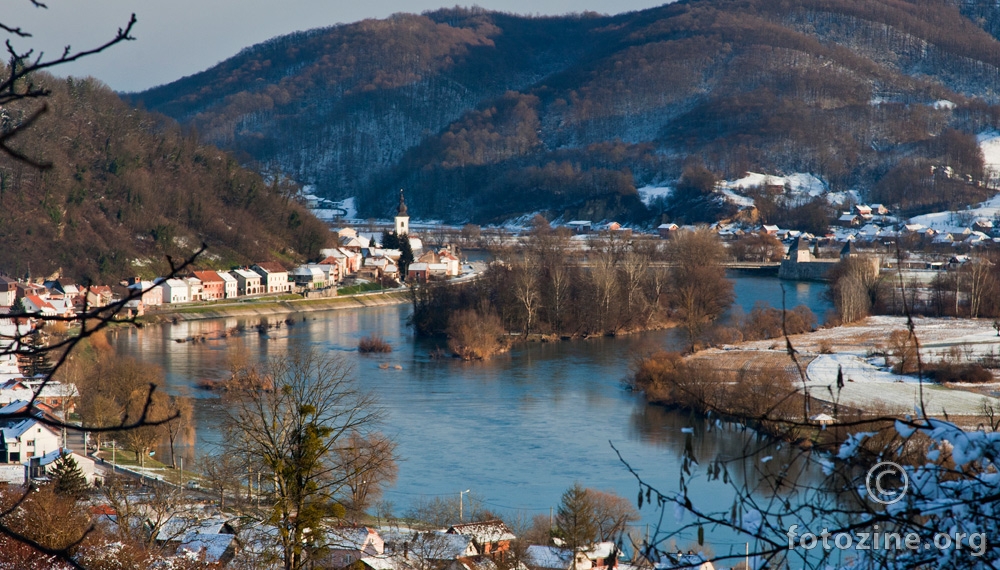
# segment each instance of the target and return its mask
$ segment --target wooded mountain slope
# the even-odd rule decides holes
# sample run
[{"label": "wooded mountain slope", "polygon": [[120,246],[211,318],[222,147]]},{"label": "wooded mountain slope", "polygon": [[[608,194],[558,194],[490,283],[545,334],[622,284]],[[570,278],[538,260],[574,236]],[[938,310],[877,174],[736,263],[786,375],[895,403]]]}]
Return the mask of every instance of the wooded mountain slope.
[{"label": "wooded mountain slope", "polygon": [[963,157],[974,133],[997,127],[1000,92],[1000,44],[990,32],[1000,29],[1000,7],[953,0],[691,0],[612,17],[588,14],[548,18],[528,18],[478,10],[453,9],[325,28],[273,39],[203,72],[131,97],[197,128],[202,138],[285,172],[330,197],[358,196],[362,215],[389,215],[398,188],[405,187],[412,214],[426,218],[493,220],[541,209],[569,217],[637,219],[655,216],[638,201],[635,187],[674,180],[692,159],[729,178],[750,170],[816,173],[836,189],[882,190],[886,201],[915,212],[970,197],[909,196],[899,188],[924,181],[937,163],[978,180],[983,176],[981,159]]},{"label": "wooded mountain slope", "polygon": [[[261,176],[242,167],[228,154],[184,134],[174,120],[132,109],[113,92],[95,80],[61,80],[43,75],[32,79],[48,86],[53,94],[45,100],[49,110],[38,122],[14,140],[14,146],[33,159],[51,162],[52,168],[42,171],[0,154],[0,269],[18,276],[30,271],[33,277],[46,276],[61,268],[63,276],[100,283],[112,283],[131,275],[153,276],[168,271],[167,255],[181,262],[205,242],[210,248],[198,262],[201,267],[228,267],[233,264],[269,260],[287,261],[317,254],[330,233],[322,223],[289,197],[294,188],[290,183],[265,183]],[[17,124],[41,104],[30,99],[0,110],[0,120]]]}]

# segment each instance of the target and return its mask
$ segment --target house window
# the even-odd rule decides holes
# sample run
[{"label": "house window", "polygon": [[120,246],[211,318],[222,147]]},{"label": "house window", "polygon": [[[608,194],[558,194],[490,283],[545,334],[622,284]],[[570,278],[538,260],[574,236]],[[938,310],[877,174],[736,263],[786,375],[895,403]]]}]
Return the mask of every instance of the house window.
[{"label": "house window", "polygon": [[35,442],[33,441],[35,440],[29,440],[26,442],[26,446],[29,447],[33,447]]}]

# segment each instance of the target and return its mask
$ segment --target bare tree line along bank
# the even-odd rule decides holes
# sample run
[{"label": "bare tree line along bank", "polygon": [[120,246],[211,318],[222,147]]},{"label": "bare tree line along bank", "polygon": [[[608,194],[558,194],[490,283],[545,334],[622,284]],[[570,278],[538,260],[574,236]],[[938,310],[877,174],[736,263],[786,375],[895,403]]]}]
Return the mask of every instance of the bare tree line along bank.
[{"label": "bare tree line along bank", "polygon": [[582,268],[580,257],[567,255],[568,237],[539,226],[519,249],[496,247],[492,252],[494,259],[478,281],[455,288],[433,283],[412,289],[413,311],[412,323],[419,335],[447,337],[450,352],[467,359],[481,359],[506,349],[513,333],[523,339],[535,335],[552,338],[574,338],[622,334],[680,325],[692,343],[729,308],[734,298],[732,283],[725,278],[726,249],[717,236],[706,230],[687,233],[669,241],[630,240],[612,234],[592,243]]}]

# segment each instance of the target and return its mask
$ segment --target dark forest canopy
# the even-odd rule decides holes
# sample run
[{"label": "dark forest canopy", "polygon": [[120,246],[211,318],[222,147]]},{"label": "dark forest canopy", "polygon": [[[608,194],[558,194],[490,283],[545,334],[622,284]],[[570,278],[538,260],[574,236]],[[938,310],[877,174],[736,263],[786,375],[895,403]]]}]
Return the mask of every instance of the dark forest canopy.
[{"label": "dark forest canopy", "polygon": [[[43,74],[32,78],[53,91],[45,101],[49,111],[11,144],[26,155],[53,165],[43,171],[0,154],[0,270],[15,275],[48,276],[59,269],[66,278],[109,284],[132,275],[151,276],[168,272],[167,255],[180,262],[205,243],[209,246],[197,264],[217,268],[268,260],[288,262],[316,255],[330,234],[324,225],[291,198],[297,187],[285,181],[266,182],[262,176],[244,168],[227,153],[201,143],[167,117],[129,108],[113,91],[94,79],[57,79]],[[0,109],[0,120],[16,125],[41,105],[30,99]]]},{"label": "dark forest canopy", "polygon": [[[358,196],[361,216],[390,215],[396,188],[405,187],[415,216],[488,222],[542,209],[564,218],[637,220],[657,217],[638,201],[636,187],[676,180],[693,157],[719,177],[736,178],[748,170],[778,173],[809,172],[822,176],[836,190],[854,188],[879,195],[905,209],[936,207],[928,195],[909,197],[895,190],[932,165],[942,165],[978,180],[983,166],[952,152],[978,133],[1000,125],[1000,44],[991,32],[1000,29],[1000,7],[948,0],[692,0],[617,16],[579,15],[536,18],[459,8],[323,28],[277,38],[250,48],[208,70],[130,97],[195,127],[205,141],[234,150],[240,157],[276,168],[330,197]],[[954,202],[978,198],[958,191]]]}]

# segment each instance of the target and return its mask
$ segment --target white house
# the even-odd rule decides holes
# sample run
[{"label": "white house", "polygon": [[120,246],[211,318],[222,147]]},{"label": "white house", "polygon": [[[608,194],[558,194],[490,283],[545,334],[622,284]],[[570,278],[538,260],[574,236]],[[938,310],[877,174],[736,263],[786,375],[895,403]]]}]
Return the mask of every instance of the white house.
[{"label": "white house", "polygon": [[262,284],[263,292],[268,293],[285,293],[291,291],[291,285],[288,272],[285,268],[278,263],[274,262],[265,262],[256,264],[250,269],[262,276]]},{"label": "white house", "polygon": [[32,457],[41,457],[52,451],[59,449],[61,444],[60,435],[51,428],[43,424],[33,417],[10,417],[12,414],[23,410],[27,402],[19,401],[0,408],[0,464],[20,464]]},{"label": "white house", "polygon": [[172,304],[189,302],[189,285],[185,280],[179,279],[168,279],[160,283],[163,290],[163,302]]},{"label": "white house", "polygon": [[223,271],[216,272],[224,283],[224,296],[226,299],[237,297],[239,288],[237,279],[233,275],[228,272]]},{"label": "white house", "polygon": [[184,279],[188,287],[188,297],[189,301],[198,301],[202,300],[203,286],[202,281],[196,277],[192,276]]},{"label": "white house", "polygon": [[136,281],[128,286],[131,293],[141,292],[141,300],[145,306],[157,306],[163,304],[163,289],[155,283],[151,281]]},{"label": "white house", "polygon": [[70,454],[72,458],[80,469],[84,477],[89,485],[94,485],[95,481],[98,477],[96,473],[95,460],[65,448],[58,448],[39,457],[34,457],[30,458],[25,462],[28,477],[32,479],[40,478],[48,476],[50,471],[54,466],[54,464],[62,454]]},{"label": "white house", "polygon": [[265,292],[262,287],[261,276],[257,273],[248,269],[237,269],[230,272],[237,281],[238,285],[238,294],[241,296],[259,294]]},{"label": "white house", "polygon": [[39,314],[43,316],[55,316],[58,312],[55,307],[48,302],[35,295],[25,295],[21,301],[26,313],[33,314]]}]

